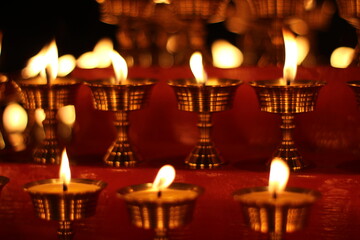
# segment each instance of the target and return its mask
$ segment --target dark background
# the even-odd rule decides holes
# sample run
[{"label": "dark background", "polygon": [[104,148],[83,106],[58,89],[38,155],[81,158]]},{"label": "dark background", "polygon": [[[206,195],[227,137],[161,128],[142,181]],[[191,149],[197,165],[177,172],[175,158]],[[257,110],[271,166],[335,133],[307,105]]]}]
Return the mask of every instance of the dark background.
[{"label": "dark background", "polygon": [[[38,1],[0,1],[0,29],[3,35],[2,44],[2,50],[0,58],[0,72],[7,73],[18,71],[24,67],[27,60],[38,52],[45,44],[49,42],[55,37],[58,46],[59,56],[69,53],[78,58],[84,52],[92,50],[97,41],[103,37],[109,37],[114,40],[116,47],[115,34],[117,26],[107,24],[100,21],[100,13],[98,3],[94,0],[62,0]],[[316,55],[318,59],[317,64],[329,64],[329,58],[332,51],[339,46],[347,46],[354,47],[356,44],[356,36],[354,28],[338,16],[336,11],[327,29],[318,30],[316,33],[317,44],[316,45]],[[234,43],[239,36],[226,30],[223,23],[217,23],[208,25],[208,44],[219,38],[225,38]]]}]

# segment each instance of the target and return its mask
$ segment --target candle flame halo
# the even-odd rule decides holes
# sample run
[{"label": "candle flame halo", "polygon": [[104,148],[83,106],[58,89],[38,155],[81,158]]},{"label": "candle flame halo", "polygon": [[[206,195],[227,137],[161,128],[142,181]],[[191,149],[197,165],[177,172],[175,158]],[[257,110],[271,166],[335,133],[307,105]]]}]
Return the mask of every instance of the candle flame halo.
[{"label": "candle flame halo", "polygon": [[286,187],[289,178],[290,172],[289,168],[286,162],[280,158],[274,158],[271,163],[270,167],[269,184],[269,188],[268,188],[270,193],[275,193],[277,194],[282,192]]},{"label": "candle flame halo", "polygon": [[175,178],[175,170],[173,166],[169,165],[163,165],[165,166],[161,167],[157,174],[157,175],[152,185],[152,188],[155,190],[160,191],[166,188],[171,185]]},{"label": "candle flame halo", "polygon": [[71,173],[69,164],[69,160],[66,151],[66,149],[64,149],[62,153],[61,162],[60,166],[59,177],[61,181],[61,183],[67,185],[70,183],[71,179]]},{"label": "candle flame halo", "polygon": [[115,82],[116,84],[121,83],[127,79],[128,71],[127,64],[125,60],[118,52],[114,51],[110,51],[109,54],[114,70],[115,78]]},{"label": "candle flame halo", "polygon": [[202,85],[206,83],[207,79],[207,75],[204,69],[203,65],[203,61],[202,54],[199,52],[194,52],[191,57],[190,60],[190,67],[192,72],[195,77],[196,81],[199,85]]},{"label": "candle flame halo", "polygon": [[55,79],[56,79],[58,72],[58,52],[56,42],[54,39],[51,43],[43,47],[39,52],[39,53],[34,56],[28,60],[27,65],[22,71],[22,76],[25,78],[29,78],[37,76],[39,74],[44,77],[51,81]]},{"label": "candle flame halo", "polygon": [[283,79],[288,83],[294,81],[296,76],[297,70],[298,53],[298,49],[296,39],[293,33],[286,29],[283,29],[283,34],[285,49],[285,61],[283,71]]}]

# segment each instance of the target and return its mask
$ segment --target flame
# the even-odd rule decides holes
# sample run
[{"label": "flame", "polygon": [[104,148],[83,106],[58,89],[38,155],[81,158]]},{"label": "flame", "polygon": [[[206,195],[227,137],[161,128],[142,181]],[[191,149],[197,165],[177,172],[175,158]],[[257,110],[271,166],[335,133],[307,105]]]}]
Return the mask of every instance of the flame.
[{"label": "flame", "polygon": [[339,47],[332,52],[330,59],[330,63],[332,67],[339,68],[344,68],[348,67],[351,63],[354,57],[355,51],[355,49],[347,47]]},{"label": "flame", "polygon": [[271,163],[270,169],[269,184],[269,192],[278,194],[284,190],[287,184],[290,172],[289,168],[286,162],[280,158],[274,158]]},{"label": "flame", "polygon": [[42,122],[45,120],[46,116],[46,115],[43,109],[41,108],[39,108],[35,110],[35,119],[36,123],[40,126],[43,126]]},{"label": "flame", "polygon": [[62,153],[61,163],[60,166],[59,177],[63,184],[69,184],[71,180],[71,174],[68,157],[66,151],[66,149],[64,149]]},{"label": "flame", "polygon": [[17,103],[10,103],[5,109],[3,113],[3,122],[4,128],[8,133],[19,132],[23,132],[27,126],[28,120],[27,114],[23,107],[21,106]]},{"label": "flame", "polygon": [[285,62],[283,72],[283,79],[287,82],[291,82],[295,80],[297,69],[298,52],[296,40],[295,36],[290,32],[290,31],[283,29],[283,33],[285,48]]},{"label": "flame", "polygon": [[75,68],[76,64],[76,60],[74,56],[70,54],[68,54],[61,56],[58,60],[58,74],[56,74],[60,77],[63,77],[67,75]]},{"label": "flame", "polygon": [[114,70],[115,76],[115,82],[116,84],[121,83],[127,79],[128,71],[127,64],[125,60],[120,54],[115,51],[111,51],[109,54],[110,59],[111,59]]},{"label": "flame", "polygon": [[67,125],[72,126],[74,123],[76,119],[76,116],[75,109],[74,105],[66,105],[68,106],[61,107],[58,111],[57,116],[61,122],[62,122]]},{"label": "flame", "polygon": [[164,165],[158,172],[156,177],[152,185],[152,188],[157,191],[160,191],[168,187],[172,183],[175,178],[175,169],[170,165]]},{"label": "flame", "polygon": [[222,68],[234,68],[238,67],[242,64],[243,60],[243,55],[241,51],[236,47],[227,41],[223,40],[218,40],[213,43],[211,48],[213,59],[213,64],[215,67]]},{"label": "flame", "polygon": [[297,37],[296,39],[296,43],[298,51],[297,61],[297,65],[300,65],[304,60],[308,54],[309,52],[310,47],[309,40],[307,38],[303,37]]},{"label": "flame", "polygon": [[111,64],[111,60],[109,57],[109,52],[113,52],[113,42],[108,38],[104,38],[99,40],[91,52],[87,52],[81,55],[77,60],[77,66],[84,69],[103,68],[109,67]]},{"label": "flame", "polygon": [[202,56],[200,52],[196,52],[194,53],[193,53],[190,59],[190,67],[192,72],[195,77],[196,80],[199,85],[205,84],[207,80],[207,75],[203,67],[202,58]]},{"label": "flame", "polygon": [[58,52],[55,40],[53,40],[50,44],[44,47],[40,50],[38,54],[29,59],[27,65],[22,71],[22,76],[25,78],[29,78],[37,76],[39,73],[43,75],[50,81],[54,80],[56,78],[58,71]]},{"label": "flame", "polygon": [[156,4],[170,4],[171,2],[171,0],[154,0],[152,1]]}]

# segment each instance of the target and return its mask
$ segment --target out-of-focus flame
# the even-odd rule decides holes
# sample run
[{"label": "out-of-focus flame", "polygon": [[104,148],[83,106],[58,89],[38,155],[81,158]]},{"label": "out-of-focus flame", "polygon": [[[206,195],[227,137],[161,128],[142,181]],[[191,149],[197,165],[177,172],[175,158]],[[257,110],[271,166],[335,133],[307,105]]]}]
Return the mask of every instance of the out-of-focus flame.
[{"label": "out-of-focus flame", "polygon": [[211,48],[213,59],[213,64],[215,67],[222,68],[234,68],[238,67],[242,64],[243,60],[243,55],[241,51],[236,47],[227,41],[223,40],[218,40],[213,43]]},{"label": "out-of-focus flame", "polygon": [[190,60],[190,67],[193,74],[194,75],[197,82],[200,85],[206,84],[207,79],[207,75],[204,69],[202,61],[202,56],[200,52],[194,52],[191,57]]},{"label": "out-of-focus flame", "polygon": [[307,38],[298,36],[296,39],[297,48],[298,50],[297,65],[300,65],[304,60],[308,54],[309,52],[310,47],[309,44],[309,40]]},{"label": "out-of-focus flame", "polygon": [[355,51],[353,48],[347,47],[339,47],[332,52],[330,59],[330,63],[332,67],[339,68],[344,68],[348,67],[351,63],[354,57]]},{"label": "out-of-focus flame", "polygon": [[296,76],[297,69],[298,53],[297,45],[295,36],[289,31],[285,29],[283,29],[283,33],[285,49],[285,62],[283,72],[283,79],[288,83],[294,81],[294,80]]},{"label": "out-of-focus flame", "polygon": [[152,188],[157,191],[160,191],[166,188],[171,185],[175,178],[175,169],[170,165],[164,165],[158,172],[156,177],[152,185]]},{"label": "out-of-focus flame", "polygon": [[43,109],[39,108],[35,110],[35,119],[36,123],[40,126],[43,126],[42,122],[43,122],[46,117],[46,115]]},{"label": "out-of-focus flame", "polygon": [[22,71],[22,76],[25,78],[29,78],[37,76],[39,73],[50,81],[54,80],[57,76],[58,72],[58,53],[56,43],[54,39],[50,44],[44,47],[40,50],[38,54],[29,59],[27,65]]},{"label": "out-of-focus flame", "polygon": [[127,79],[128,71],[127,64],[125,60],[120,54],[115,51],[108,52],[113,66],[115,77],[115,84],[117,84],[121,83]]},{"label": "out-of-focus flame", "polygon": [[59,177],[62,183],[66,185],[67,185],[70,183],[71,179],[71,174],[68,157],[66,151],[66,149],[64,149],[62,153],[61,163],[60,166]]},{"label": "out-of-focus flame", "polygon": [[170,4],[171,2],[171,0],[154,0],[152,1],[156,4]]},{"label": "out-of-focus flame", "polygon": [[83,54],[78,58],[76,63],[79,68],[87,69],[100,68],[105,68],[110,66],[111,64],[111,60],[109,57],[109,53],[113,51],[113,42],[108,38],[102,38],[104,39],[100,39],[91,52],[87,52]]},{"label": "out-of-focus flame", "polygon": [[316,1],[314,0],[305,0],[304,2],[304,6],[305,10],[309,10],[307,11],[314,9],[316,5]]},{"label": "out-of-focus flame", "polygon": [[23,107],[21,106],[17,103],[10,103],[5,109],[3,113],[3,123],[5,131],[9,133],[18,132],[23,132],[27,126],[28,120],[27,114]]},{"label": "out-of-focus flame", "polygon": [[64,77],[70,73],[75,68],[76,64],[76,60],[74,56],[70,54],[68,54],[61,56],[58,60],[58,74],[56,74],[60,77]]},{"label": "out-of-focus flame", "polygon": [[58,111],[57,116],[61,122],[62,122],[67,125],[72,126],[74,123],[76,119],[76,116],[75,109],[74,105],[66,105],[68,106],[61,107]]},{"label": "out-of-focus flame", "polygon": [[270,169],[269,182],[269,186],[268,188],[270,193],[274,193],[278,194],[284,190],[287,184],[289,178],[290,172],[289,168],[286,162],[280,158],[274,158],[271,163]]}]

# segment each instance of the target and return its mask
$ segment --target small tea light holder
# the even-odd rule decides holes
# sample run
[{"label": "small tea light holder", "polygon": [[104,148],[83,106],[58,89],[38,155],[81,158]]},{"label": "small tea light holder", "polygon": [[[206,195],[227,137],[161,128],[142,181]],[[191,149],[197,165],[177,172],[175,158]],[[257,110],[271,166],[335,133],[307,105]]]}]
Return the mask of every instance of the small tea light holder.
[{"label": "small tea light holder", "polygon": [[[233,101],[237,88],[242,84],[242,80],[208,78],[205,81],[200,83],[190,79],[182,79],[170,80],[168,83],[173,89],[176,95],[179,110],[193,112],[197,112],[199,116],[198,126],[200,133],[199,141],[195,147],[185,160],[185,162],[189,167],[194,169],[198,168],[201,169],[218,167],[224,163],[215,146],[211,138],[211,129],[213,125],[211,119],[211,113],[229,110],[233,107]],[[202,70],[202,60],[200,60],[200,67]],[[196,79],[200,79],[197,76]]]},{"label": "small tea light holder", "polygon": [[4,176],[0,176],[0,194],[2,189],[9,181],[9,178],[8,178]]},{"label": "small tea light holder", "polygon": [[[135,154],[128,137],[128,129],[129,125],[128,116],[129,111],[139,110],[146,106],[149,100],[152,89],[156,82],[154,79],[127,79],[127,67],[125,61],[119,54],[115,55],[121,58],[122,66],[118,66],[113,62],[115,75],[115,79],[103,79],[85,82],[85,83],[91,90],[95,109],[102,111],[109,111],[114,112],[115,116],[114,124],[117,129],[117,137],[108,149],[106,154],[103,159],[106,164],[113,167],[130,167],[135,165],[138,161],[139,157]],[[118,71],[126,71],[126,73],[120,78]]]},{"label": "small tea light holder", "polygon": [[[311,207],[320,196],[319,192],[312,190],[299,188],[287,187],[286,188],[287,176],[282,180],[284,173],[278,172],[282,169],[287,168],[287,164],[280,159],[274,159],[272,163],[270,174],[269,187],[257,187],[238,190],[233,193],[234,200],[239,202],[241,206],[246,225],[255,231],[269,234],[270,240],[282,240],[284,234],[294,232],[303,229],[306,225],[309,215]],[[284,166],[279,167],[274,165],[280,164]],[[278,183],[280,182],[285,180],[285,183]]]},{"label": "small tea light holder", "polygon": [[[100,193],[107,185],[105,182],[99,180],[83,179],[72,179],[66,180],[59,178],[61,179],[49,179],[31,182],[24,185],[24,190],[29,193],[33,203],[36,215],[38,217],[45,220],[54,220],[59,222],[59,227],[57,231],[58,238],[62,240],[70,240],[73,238],[74,232],[72,228],[72,222],[76,220],[81,220],[89,217],[95,215],[98,197]],[[63,161],[68,161],[68,159],[64,160],[65,153],[63,153]]]},{"label": "small tea light holder", "polygon": [[131,222],[134,226],[145,229],[155,229],[155,235],[154,240],[168,240],[167,231],[169,230],[179,228],[191,222],[197,198],[202,194],[204,190],[203,188],[192,184],[180,183],[172,183],[175,176],[175,172],[171,166],[167,165],[161,168],[154,182],[155,183],[147,183],[125,187],[118,190],[118,196],[125,201],[130,216]]},{"label": "small tea light holder", "polygon": [[308,166],[308,163],[304,162],[294,143],[293,136],[293,129],[295,128],[294,119],[294,114],[314,111],[316,101],[319,91],[326,83],[325,81],[302,80],[295,80],[297,65],[297,50],[295,38],[290,32],[284,30],[284,36],[286,52],[285,53],[284,77],[279,79],[271,80],[263,80],[253,81],[249,83],[255,90],[260,104],[261,111],[279,114],[281,115],[282,123],[281,127],[282,131],[282,140],[280,145],[273,155],[273,157],[279,157],[286,161],[292,171],[298,171],[303,169]]}]

